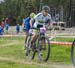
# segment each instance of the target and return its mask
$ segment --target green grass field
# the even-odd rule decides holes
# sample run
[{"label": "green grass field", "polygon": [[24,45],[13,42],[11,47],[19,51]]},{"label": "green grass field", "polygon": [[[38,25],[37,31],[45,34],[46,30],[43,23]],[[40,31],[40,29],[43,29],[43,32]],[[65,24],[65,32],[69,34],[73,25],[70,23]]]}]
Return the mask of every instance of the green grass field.
[{"label": "green grass field", "polygon": [[[25,52],[23,48],[24,44],[24,38],[20,37],[14,37],[10,38],[0,38],[0,68],[51,68],[48,66],[47,65],[55,63],[60,64],[72,64],[71,61],[70,53],[71,47],[72,46],[65,46],[51,45],[51,52],[50,57],[48,61],[49,62],[43,63],[45,62],[39,62],[38,57],[37,59],[37,54],[34,60],[30,61],[29,61],[25,55]],[[66,39],[66,41],[72,42],[74,40],[71,38],[72,39],[68,38],[70,39]],[[64,39],[62,41],[59,37],[58,41],[60,39],[62,42]]]},{"label": "green grass field", "polygon": [[52,39],[52,41],[56,41],[63,42],[71,42],[75,39],[73,38],[68,38],[62,37],[64,38],[60,37],[56,37]]}]

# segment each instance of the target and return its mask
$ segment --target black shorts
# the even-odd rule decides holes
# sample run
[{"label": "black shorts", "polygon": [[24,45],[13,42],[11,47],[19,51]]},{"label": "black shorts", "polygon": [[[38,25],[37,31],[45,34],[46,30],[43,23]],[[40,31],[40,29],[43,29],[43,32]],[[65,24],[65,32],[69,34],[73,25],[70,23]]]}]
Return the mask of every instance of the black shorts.
[{"label": "black shorts", "polygon": [[38,23],[37,28],[40,28],[44,26],[39,24]]}]

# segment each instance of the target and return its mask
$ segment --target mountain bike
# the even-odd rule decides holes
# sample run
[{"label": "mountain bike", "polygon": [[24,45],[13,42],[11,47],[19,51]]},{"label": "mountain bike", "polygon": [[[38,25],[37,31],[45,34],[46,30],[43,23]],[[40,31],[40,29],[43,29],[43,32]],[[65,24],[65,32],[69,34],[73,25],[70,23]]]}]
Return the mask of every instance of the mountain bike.
[{"label": "mountain bike", "polygon": [[[50,53],[50,43],[49,38],[45,35],[46,31],[46,29],[47,28],[43,27],[38,29],[34,28],[33,28],[29,30],[29,34],[26,45],[26,54],[29,60],[30,58],[31,60],[34,59],[36,53],[38,53],[38,57],[40,61],[44,61],[45,62],[49,59]],[[32,47],[30,47],[31,43],[31,39],[33,34],[34,34],[34,29],[36,29],[38,31],[36,35],[36,38],[32,45]]]}]

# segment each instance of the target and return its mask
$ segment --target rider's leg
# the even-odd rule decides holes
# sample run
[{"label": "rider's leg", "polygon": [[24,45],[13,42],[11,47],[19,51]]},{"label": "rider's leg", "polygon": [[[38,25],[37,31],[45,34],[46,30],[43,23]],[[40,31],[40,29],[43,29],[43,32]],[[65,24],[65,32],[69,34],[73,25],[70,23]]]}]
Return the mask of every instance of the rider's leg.
[{"label": "rider's leg", "polygon": [[25,35],[26,35],[25,40],[25,44],[26,44],[28,36],[28,32],[26,30]]},{"label": "rider's leg", "polygon": [[35,41],[36,35],[35,33],[32,37],[31,42],[32,43]]},{"label": "rider's leg", "polygon": [[34,29],[34,34],[32,36],[31,40],[31,44],[34,44],[32,43],[36,40],[37,34],[37,30]]},{"label": "rider's leg", "polygon": [[27,45],[25,44],[27,44],[28,32],[29,32],[28,27],[24,27],[24,31],[26,36],[25,37],[25,42],[24,49],[26,49]]},{"label": "rider's leg", "polygon": [[29,25],[26,25],[25,27],[25,31],[24,29],[26,37],[25,38],[25,44],[26,44],[28,36],[29,29],[30,29]]}]

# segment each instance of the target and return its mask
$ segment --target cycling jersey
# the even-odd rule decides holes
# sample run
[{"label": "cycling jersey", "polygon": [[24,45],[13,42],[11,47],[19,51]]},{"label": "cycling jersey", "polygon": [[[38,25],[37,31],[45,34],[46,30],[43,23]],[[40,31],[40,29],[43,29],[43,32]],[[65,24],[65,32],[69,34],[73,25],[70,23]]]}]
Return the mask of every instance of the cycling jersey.
[{"label": "cycling jersey", "polygon": [[26,17],[28,18],[25,18],[24,23],[24,25],[30,25],[30,23],[29,23],[31,18],[30,17]]},{"label": "cycling jersey", "polygon": [[23,20],[24,26],[24,31],[29,31],[30,27],[30,23],[29,23],[31,18],[29,17],[27,17],[27,18]]},{"label": "cycling jersey", "polygon": [[38,13],[34,18],[35,22],[33,26],[33,27],[37,27],[38,24],[41,25],[45,26],[44,25],[51,22],[52,20],[51,19],[51,15],[49,14],[46,16],[44,16],[42,12],[40,13]]},{"label": "cycling jersey", "polygon": [[[29,17],[27,17],[27,18],[23,20],[24,24],[24,31],[29,31],[30,27],[30,22],[31,18]],[[34,22],[34,20],[32,24],[33,26]],[[33,20],[33,19],[32,18],[32,20]]]}]

